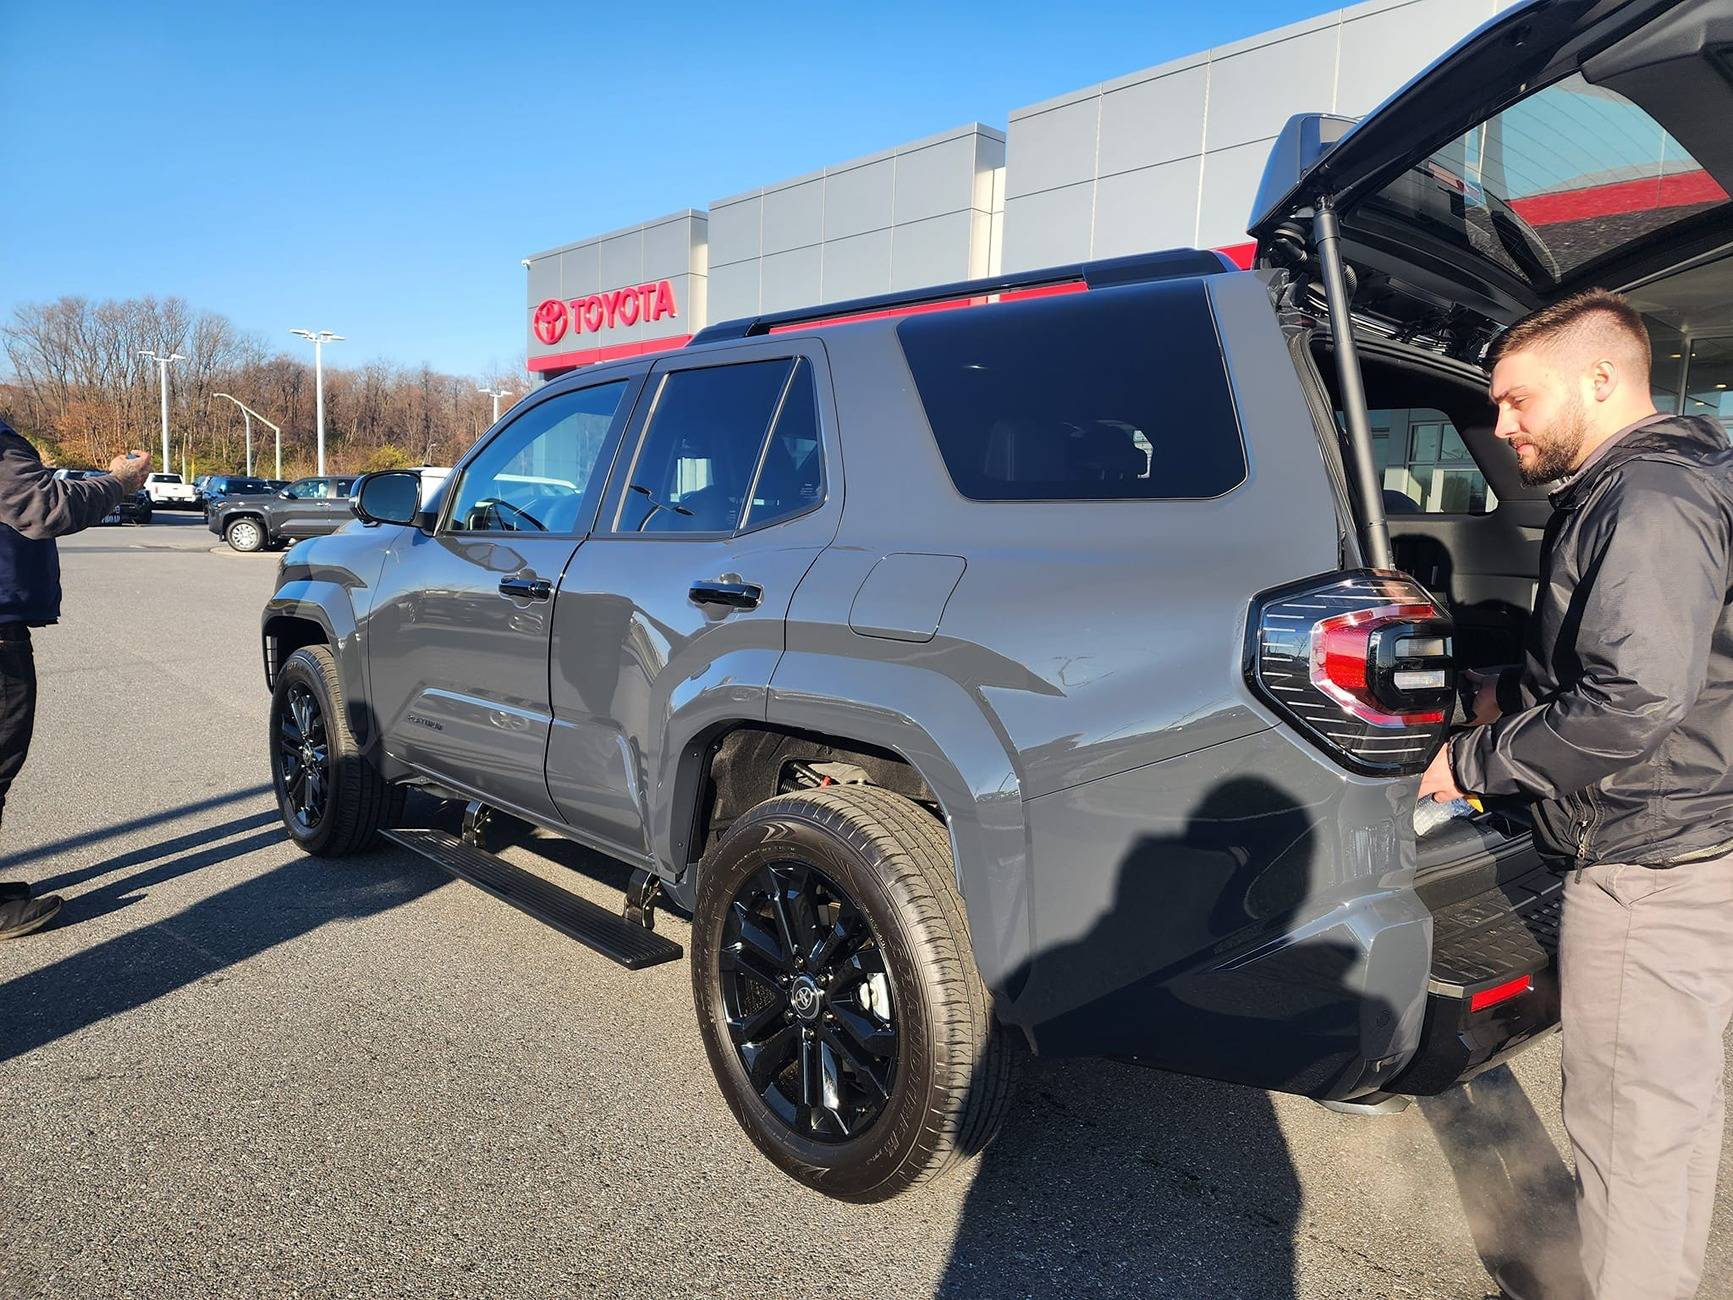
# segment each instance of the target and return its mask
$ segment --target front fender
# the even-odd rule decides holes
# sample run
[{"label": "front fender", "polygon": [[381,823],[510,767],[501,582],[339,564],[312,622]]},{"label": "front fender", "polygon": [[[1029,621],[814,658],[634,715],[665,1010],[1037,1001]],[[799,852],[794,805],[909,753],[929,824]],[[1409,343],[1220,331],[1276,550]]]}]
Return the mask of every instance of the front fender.
[{"label": "front fender", "polygon": [[275,666],[271,660],[271,639],[293,619],[318,626],[337,663],[352,731],[363,748],[373,746],[378,734],[369,702],[371,697],[364,643],[361,628],[373,594],[373,584],[363,573],[376,575],[384,551],[374,543],[363,549],[328,545],[336,538],[323,538],[314,543],[301,543],[285,553],[276,590],[266,604],[261,617],[261,641],[269,683]]},{"label": "front fender", "polygon": [[976,698],[952,679],[906,662],[866,660],[790,650],[777,665],[767,704],[767,722],[848,738],[897,753],[921,775],[943,808],[978,969],[989,988],[1000,994],[999,1018],[1017,1025],[1016,988],[1004,987],[1011,973],[1026,970],[1031,945],[1028,862],[1021,783],[1007,744]]}]

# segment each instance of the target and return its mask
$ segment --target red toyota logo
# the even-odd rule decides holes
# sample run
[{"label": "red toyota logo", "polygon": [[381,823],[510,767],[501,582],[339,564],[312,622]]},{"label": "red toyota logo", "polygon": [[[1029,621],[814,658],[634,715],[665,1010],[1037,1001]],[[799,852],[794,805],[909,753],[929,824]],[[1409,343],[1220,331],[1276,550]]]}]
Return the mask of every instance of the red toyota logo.
[{"label": "red toyota logo", "polygon": [[532,321],[534,333],[542,343],[549,345],[557,343],[568,330],[569,316],[567,305],[564,301],[556,299],[544,300],[534,311]]}]

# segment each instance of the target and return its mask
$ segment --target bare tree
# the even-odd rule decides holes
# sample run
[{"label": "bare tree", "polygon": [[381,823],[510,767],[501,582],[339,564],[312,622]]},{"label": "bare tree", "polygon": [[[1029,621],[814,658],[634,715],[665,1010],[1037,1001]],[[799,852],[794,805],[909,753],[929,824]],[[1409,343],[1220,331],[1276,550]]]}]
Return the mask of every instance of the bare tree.
[{"label": "bare tree", "polygon": [[[283,426],[285,473],[312,472],[314,437],[313,368],[294,355],[270,351],[262,338],[239,330],[225,316],[196,310],[179,297],[98,301],[70,296],[52,302],[20,304],[0,329],[8,382],[0,382],[0,414],[59,460],[100,465],[125,446],[155,446],[158,419],[157,368],[141,351],[182,353],[170,376],[170,428],[177,459],[214,473],[244,468],[243,422],[232,404],[213,398],[217,391],[231,392]],[[527,393],[534,380],[521,361],[478,378],[443,374],[424,366],[408,371],[377,360],[354,369],[326,368],[327,467],[350,472],[372,464],[454,461],[487,428],[491,405],[478,386]],[[255,468],[262,473],[270,464],[267,448],[255,447]]]}]

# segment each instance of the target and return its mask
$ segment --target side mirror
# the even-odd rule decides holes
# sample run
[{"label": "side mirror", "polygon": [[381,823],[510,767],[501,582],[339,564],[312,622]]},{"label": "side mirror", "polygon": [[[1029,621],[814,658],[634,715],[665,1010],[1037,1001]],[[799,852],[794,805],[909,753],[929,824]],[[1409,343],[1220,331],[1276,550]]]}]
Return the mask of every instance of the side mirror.
[{"label": "side mirror", "polygon": [[402,471],[384,471],[365,476],[359,481],[351,499],[353,512],[365,523],[387,523],[406,526],[422,526],[419,475]]},{"label": "side mirror", "polygon": [[289,499],[296,499],[297,494],[292,490],[288,488],[282,488],[277,494],[280,498]]}]

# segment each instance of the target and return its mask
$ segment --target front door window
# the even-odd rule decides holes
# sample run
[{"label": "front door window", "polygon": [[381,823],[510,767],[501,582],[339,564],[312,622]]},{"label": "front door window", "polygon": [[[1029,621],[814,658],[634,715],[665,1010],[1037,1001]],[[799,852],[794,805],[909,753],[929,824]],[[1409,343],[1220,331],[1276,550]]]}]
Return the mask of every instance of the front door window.
[{"label": "front door window", "polygon": [[534,532],[565,535],[586,532],[600,485],[596,466],[627,384],[625,379],[558,396],[531,407],[496,436],[465,470],[446,527],[453,532]]}]

